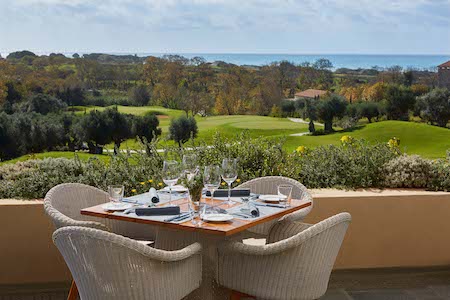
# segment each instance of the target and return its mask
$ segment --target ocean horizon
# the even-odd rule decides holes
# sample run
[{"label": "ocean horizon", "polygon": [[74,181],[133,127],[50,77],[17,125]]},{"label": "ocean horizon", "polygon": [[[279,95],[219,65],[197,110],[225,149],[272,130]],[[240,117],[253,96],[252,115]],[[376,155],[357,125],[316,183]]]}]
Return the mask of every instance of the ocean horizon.
[{"label": "ocean horizon", "polygon": [[[422,70],[431,70],[435,71],[438,65],[450,60],[450,55],[430,55],[424,54],[420,55],[414,54],[279,54],[225,53],[162,53],[104,52],[76,52],[79,54],[100,53],[120,55],[154,56],[160,57],[169,54],[175,54],[190,58],[197,56],[203,57],[208,62],[222,61],[238,65],[251,65],[258,66],[267,65],[274,62],[287,61],[297,64],[301,64],[307,62],[312,63],[317,60],[323,58],[327,59],[331,61],[335,69],[344,68],[356,69],[361,68],[367,69],[374,68],[386,68],[394,66],[399,66],[405,69],[411,68]],[[70,58],[75,52],[61,52]],[[34,52],[39,55],[47,55],[51,52]],[[3,57],[7,57],[8,53],[0,53]]]}]

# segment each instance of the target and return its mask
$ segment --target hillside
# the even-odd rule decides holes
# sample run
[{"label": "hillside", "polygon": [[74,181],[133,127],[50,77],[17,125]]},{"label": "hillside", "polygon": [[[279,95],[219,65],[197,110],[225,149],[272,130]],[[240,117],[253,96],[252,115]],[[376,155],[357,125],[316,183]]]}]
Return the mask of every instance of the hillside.
[{"label": "hillside", "polygon": [[420,123],[397,121],[382,121],[384,122],[373,123],[358,127],[351,131],[341,131],[333,134],[322,136],[310,136],[288,137],[286,148],[293,149],[300,145],[304,145],[308,147],[313,147],[325,144],[336,144],[340,143],[340,138],[344,135],[350,135],[356,138],[362,138],[372,142],[387,142],[390,138],[395,137],[399,138],[401,142],[400,148],[405,152],[409,154],[418,154],[430,158],[438,158],[446,156],[446,150],[450,148],[450,130],[445,128],[438,127]]}]

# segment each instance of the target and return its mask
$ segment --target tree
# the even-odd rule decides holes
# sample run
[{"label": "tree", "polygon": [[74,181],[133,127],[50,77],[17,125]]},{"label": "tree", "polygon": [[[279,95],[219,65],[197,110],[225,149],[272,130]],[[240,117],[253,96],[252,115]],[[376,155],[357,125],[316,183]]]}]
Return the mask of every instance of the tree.
[{"label": "tree", "polygon": [[331,61],[327,59],[322,58],[317,60],[316,60],[313,65],[314,68],[322,70],[328,70],[333,68],[333,65]]},{"label": "tree", "polygon": [[90,153],[96,153],[97,154],[102,153],[102,147],[110,142],[114,142],[115,148],[115,153],[119,149],[122,142],[127,139],[132,137],[131,117],[127,115],[118,112],[117,108],[109,108],[102,112],[96,111],[92,111],[88,114],[82,117],[80,121],[76,125],[74,129],[77,140],[87,142],[89,147]]},{"label": "tree", "polygon": [[133,87],[130,91],[129,98],[131,102],[132,103],[137,106],[144,106],[148,104],[150,100],[150,93],[148,89],[145,85],[140,84]]},{"label": "tree", "polygon": [[357,111],[359,116],[361,117],[365,117],[368,119],[369,123],[371,123],[373,118],[378,118],[381,114],[381,112],[378,104],[374,102],[363,102],[357,104]]},{"label": "tree", "polygon": [[142,139],[147,139],[145,140],[150,141],[154,138],[161,135],[161,128],[158,128],[159,124],[159,120],[155,114],[147,114],[141,117],[136,115],[133,119],[132,130],[133,135]]},{"label": "tree", "polygon": [[117,150],[119,149],[122,142],[131,137],[132,137],[132,133],[131,116],[125,115],[127,114],[122,114],[118,112],[117,108],[108,108],[102,113],[105,119],[107,126],[107,133],[109,136],[108,138],[113,141],[115,146],[114,151],[117,155]]},{"label": "tree", "polygon": [[445,128],[450,118],[450,91],[446,89],[435,89],[430,92],[420,97],[416,105],[420,106],[420,115],[424,120]]},{"label": "tree", "polygon": [[56,98],[49,95],[43,94],[37,94],[31,96],[25,106],[24,110],[27,112],[36,112],[45,115],[49,113],[56,113],[66,109],[67,105],[59,99]]},{"label": "tree", "polygon": [[19,60],[26,57],[33,57],[31,58],[37,57],[37,55],[30,51],[24,50],[22,51],[18,51],[10,53],[7,57],[8,61],[10,59],[15,59]]},{"label": "tree", "polygon": [[387,118],[391,120],[409,120],[409,110],[413,108],[415,103],[415,98],[410,88],[402,86],[392,84],[387,87],[385,92],[386,108]]},{"label": "tree", "polygon": [[343,116],[346,110],[347,103],[345,99],[338,95],[333,94],[319,101],[317,108],[317,112],[318,118],[324,122],[324,129],[327,133],[333,131],[332,125],[334,118],[339,118]]},{"label": "tree", "polygon": [[187,117],[183,115],[178,118],[172,119],[169,129],[170,139],[175,141],[179,146],[181,148],[183,144],[187,142],[190,138],[196,138],[198,133],[198,129],[196,121],[194,117]]}]

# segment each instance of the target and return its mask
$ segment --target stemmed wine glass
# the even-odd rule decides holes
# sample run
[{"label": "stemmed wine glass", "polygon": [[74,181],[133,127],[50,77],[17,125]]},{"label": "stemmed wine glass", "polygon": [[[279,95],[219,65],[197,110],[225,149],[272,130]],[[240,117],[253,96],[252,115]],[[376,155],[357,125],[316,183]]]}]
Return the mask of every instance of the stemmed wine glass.
[{"label": "stemmed wine glass", "polygon": [[231,159],[227,158],[222,160],[222,176],[223,180],[227,183],[228,187],[228,200],[227,204],[232,206],[231,195],[231,186],[233,182],[237,179],[237,159]]},{"label": "stemmed wine glass", "polygon": [[211,193],[211,203],[213,206],[213,201],[214,191],[217,190],[220,185],[221,179],[221,174],[220,167],[216,165],[205,166],[203,175],[204,184],[205,188]]},{"label": "stemmed wine glass", "polygon": [[194,154],[184,154],[182,162],[183,170],[186,176],[188,181],[190,182],[198,172],[197,161],[197,156]]},{"label": "stemmed wine glass", "polygon": [[180,176],[180,169],[179,164],[177,161],[169,160],[165,162],[164,160],[162,173],[163,181],[169,188],[170,195],[169,198],[169,205],[171,205],[172,197],[172,188],[177,182]]}]

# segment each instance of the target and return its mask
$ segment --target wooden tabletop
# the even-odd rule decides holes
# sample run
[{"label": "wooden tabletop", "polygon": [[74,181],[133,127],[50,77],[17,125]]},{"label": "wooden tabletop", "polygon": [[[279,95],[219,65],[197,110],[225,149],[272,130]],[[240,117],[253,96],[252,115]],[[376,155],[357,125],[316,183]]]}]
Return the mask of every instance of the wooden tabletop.
[{"label": "wooden tabletop", "polygon": [[[271,220],[278,219],[285,215],[307,207],[313,204],[308,200],[292,200],[290,207],[283,209],[274,209],[274,213],[255,219],[241,219],[235,218],[231,221],[226,223],[217,223],[205,222],[199,227],[195,225],[189,220],[180,224],[153,220],[145,219],[124,215],[119,215],[109,211],[105,211],[102,207],[103,204],[87,208],[81,210],[81,214],[90,216],[133,222],[162,226],[175,229],[187,231],[196,231],[209,234],[228,236],[241,232],[249,228],[266,222]],[[226,209],[231,208],[226,203],[226,201],[218,200],[210,201],[212,200],[201,200],[209,205],[217,206]],[[182,200],[172,201],[173,204],[180,205],[181,210],[187,210],[187,199],[180,199]],[[234,205],[239,205],[242,203],[237,203]]]}]

